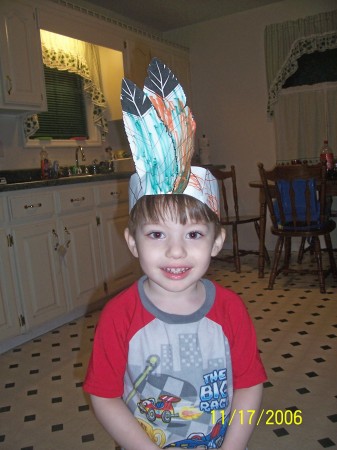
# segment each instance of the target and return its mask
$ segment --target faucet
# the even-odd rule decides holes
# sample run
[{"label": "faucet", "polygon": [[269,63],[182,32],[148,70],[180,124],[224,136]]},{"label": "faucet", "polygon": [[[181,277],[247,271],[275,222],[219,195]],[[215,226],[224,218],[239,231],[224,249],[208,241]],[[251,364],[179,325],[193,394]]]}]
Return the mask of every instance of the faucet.
[{"label": "faucet", "polygon": [[111,171],[113,171],[113,155],[112,148],[110,146],[105,149],[105,152],[109,154],[108,166],[108,170]]},{"label": "faucet", "polygon": [[76,166],[77,170],[79,167],[79,163],[78,154],[79,150],[81,152],[82,160],[82,161],[86,161],[86,159],[84,151],[82,146],[77,146],[75,152],[75,156]]}]

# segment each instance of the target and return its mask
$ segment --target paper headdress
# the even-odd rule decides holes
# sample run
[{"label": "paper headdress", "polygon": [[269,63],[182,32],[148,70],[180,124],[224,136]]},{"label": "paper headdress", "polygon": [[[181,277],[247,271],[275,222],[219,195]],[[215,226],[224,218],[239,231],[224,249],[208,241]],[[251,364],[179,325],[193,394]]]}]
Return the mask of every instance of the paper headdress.
[{"label": "paper headdress", "polygon": [[219,194],[217,181],[207,169],[195,166],[191,167],[191,161],[194,149],[194,137],[196,125],[190,109],[186,104],[186,96],[176,77],[169,68],[155,57],[148,66],[148,76],[145,80],[143,91],[129,80],[123,78],[121,98],[124,125],[134,160],[137,173],[133,174],[130,180],[129,193],[130,211],[139,198],[145,195],[172,194],[185,194],[196,198],[210,207],[215,213],[219,214]]}]

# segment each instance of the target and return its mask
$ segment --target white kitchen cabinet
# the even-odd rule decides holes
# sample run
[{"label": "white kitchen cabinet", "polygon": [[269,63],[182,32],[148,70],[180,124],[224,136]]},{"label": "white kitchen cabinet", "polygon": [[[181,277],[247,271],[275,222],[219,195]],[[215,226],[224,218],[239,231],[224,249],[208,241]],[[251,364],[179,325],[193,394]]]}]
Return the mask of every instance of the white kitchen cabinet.
[{"label": "white kitchen cabinet", "polygon": [[21,314],[17,307],[15,292],[15,286],[12,269],[11,270],[9,251],[10,244],[8,235],[4,229],[0,228],[0,251],[1,255],[0,262],[0,341],[13,336],[20,334],[22,327],[24,327]]},{"label": "white kitchen cabinet", "polygon": [[54,199],[52,191],[40,190],[31,190],[27,191],[21,191],[8,197],[8,203],[10,218],[12,223],[19,222],[24,222],[37,220],[38,221],[42,218],[50,217],[55,213]]},{"label": "white kitchen cabinet", "polygon": [[65,251],[63,258],[65,268],[68,279],[69,290],[68,291],[71,308],[83,306],[89,307],[93,303],[105,296],[104,283],[100,254],[97,223],[96,213],[92,212],[88,212],[69,216],[61,219],[60,223],[63,230],[63,239]]},{"label": "white kitchen cabinet", "polygon": [[158,58],[170,68],[175,75],[182,86],[188,99],[190,99],[190,83],[189,60],[189,55],[188,51],[181,48],[167,45],[161,45],[155,42],[151,44],[150,54],[151,52],[151,58],[156,57]]},{"label": "white kitchen cabinet", "polygon": [[188,98],[191,98],[189,63],[189,54],[187,50],[180,47],[162,43],[157,41],[138,39],[131,39],[125,42],[127,53],[127,68],[128,78],[134,82],[138,87],[143,88],[145,79],[148,75],[147,72],[148,66],[152,58],[157,57],[170,68],[177,77],[185,92]]},{"label": "white kitchen cabinet", "polygon": [[128,208],[128,180],[111,183],[101,185],[98,189],[99,206],[98,213],[100,220],[100,228],[102,247],[102,255],[104,263],[105,273],[105,277],[107,285],[107,292],[111,294],[131,284],[140,275],[140,271],[138,261],[131,253],[128,248],[124,236],[124,230],[127,226],[129,213]]},{"label": "white kitchen cabinet", "polygon": [[117,218],[110,207],[105,207],[100,209],[101,225],[101,230],[104,243],[104,254],[107,288],[109,295],[131,284],[137,277],[137,273],[139,273],[138,262],[131,253],[128,248],[124,236],[124,229],[127,227],[128,215],[123,215]]},{"label": "white kitchen cabinet", "polygon": [[60,189],[57,194],[60,202],[60,227],[62,231],[63,259],[68,279],[69,289],[69,302],[72,309],[81,306],[88,306],[104,296],[104,285],[103,274],[100,256],[97,219],[95,210],[94,189],[92,185],[81,184],[76,187]]},{"label": "white kitchen cabinet", "polygon": [[0,5],[0,67],[1,71],[0,110],[13,113],[42,111],[47,109],[46,100],[42,58],[40,36],[35,9],[23,0],[17,0],[14,2],[10,0],[1,0]]},{"label": "white kitchen cabinet", "polygon": [[35,221],[19,225],[12,225],[13,246],[15,257],[19,288],[24,320],[27,329],[39,326],[52,319],[63,314],[67,311],[67,307],[62,274],[61,262],[57,250],[57,224],[55,219],[41,220],[40,218]]},{"label": "white kitchen cabinet", "polygon": [[22,320],[25,325],[26,329],[34,328],[66,312],[67,308],[61,265],[57,246],[59,239],[57,229],[58,225],[55,216],[55,208],[54,195],[51,190],[34,189],[26,191],[18,191],[9,195],[7,199],[10,229],[10,243],[14,258],[17,282],[17,288],[22,310]]},{"label": "white kitchen cabinet", "polygon": [[139,275],[138,260],[134,258],[128,249],[124,237],[124,229],[127,225],[128,217],[128,179],[97,182],[21,190],[0,194],[0,351],[6,350],[53,328],[82,315],[88,310],[102,305],[106,299],[132,283]]},{"label": "white kitchen cabinet", "polygon": [[148,65],[151,60],[151,50],[149,44],[141,40],[128,40],[125,45],[127,49],[128,63],[128,78],[135,83],[138,87],[143,88],[145,79],[147,75],[147,71]]},{"label": "white kitchen cabinet", "polygon": [[183,88],[187,98],[188,105],[193,108],[192,101],[192,94],[190,77],[190,73],[189,56],[187,52],[182,52],[180,53],[174,53],[172,56],[172,70],[175,74]]}]

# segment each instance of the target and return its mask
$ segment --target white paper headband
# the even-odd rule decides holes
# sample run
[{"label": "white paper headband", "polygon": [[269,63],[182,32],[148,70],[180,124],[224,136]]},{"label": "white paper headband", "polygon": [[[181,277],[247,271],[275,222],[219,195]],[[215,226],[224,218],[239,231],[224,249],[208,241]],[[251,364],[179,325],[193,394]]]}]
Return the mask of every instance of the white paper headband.
[{"label": "white paper headband", "polygon": [[176,77],[166,65],[155,57],[149,65],[148,72],[143,91],[128,79],[123,79],[121,98],[124,125],[134,160],[137,173],[132,176],[130,182],[130,210],[140,197],[146,195],[169,194],[185,194],[196,198],[206,204],[219,215],[219,194],[217,182],[208,170],[201,167],[191,167],[191,161],[194,149],[194,138],[196,125],[192,114],[186,103],[186,96]]}]

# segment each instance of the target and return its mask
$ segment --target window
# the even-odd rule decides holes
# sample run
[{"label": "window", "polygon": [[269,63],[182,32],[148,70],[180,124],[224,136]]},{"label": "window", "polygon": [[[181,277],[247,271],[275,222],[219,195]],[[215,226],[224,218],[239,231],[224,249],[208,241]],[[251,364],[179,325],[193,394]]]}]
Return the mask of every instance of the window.
[{"label": "window", "polygon": [[275,128],[277,151],[277,161],[287,163],[293,159],[306,160],[310,162],[316,162],[324,139],[328,139],[330,145],[335,151],[337,139],[336,123],[337,117],[336,105],[337,99],[337,49],[328,49],[324,51],[317,51],[307,54],[303,54],[297,61],[298,67],[296,71],[284,81],[278,97],[278,101],[275,105]]},{"label": "window", "polygon": [[319,152],[324,139],[328,139],[332,148],[337,148],[337,130],[336,126],[337,114],[336,106],[337,94],[337,84],[335,76],[331,76],[330,69],[336,68],[337,31],[337,10],[333,10],[295,20],[272,24],[268,25],[265,30],[265,50],[268,88],[268,99],[267,112],[269,116],[274,116],[274,120],[276,139],[276,158],[278,162],[288,162],[296,159],[300,159],[314,162],[319,158]]},{"label": "window", "polygon": [[281,88],[285,88],[304,85],[310,85],[320,83],[337,81],[337,49],[329,49],[323,52],[317,51],[311,53],[302,55],[298,60],[298,68],[295,73],[288,78]]},{"label": "window", "polygon": [[[53,110],[59,101],[62,109],[58,108],[56,116],[49,115],[47,128],[40,129],[39,114],[28,117],[24,122],[24,134],[31,144],[26,146],[34,146],[40,137],[50,137],[53,144],[64,146],[68,145],[69,138],[75,137],[88,138],[91,143],[104,141],[108,129],[106,116],[107,104],[101,86],[99,47],[92,44],[65,36],[49,32],[45,30],[40,30],[41,39],[42,57],[44,65],[47,88],[47,94],[48,110]],[[68,105],[69,100],[79,88],[81,94],[76,96],[75,105]],[[61,126],[58,119],[65,107],[66,108],[65,123]],[[69,130],[75,121],[77,125],[75,130]],[[40,115],[47,120],[48,115]],[[56,129],[51,129],[51,125],[56,125]],[[76,129],[81,121],[82,127]],[[84,121],[82,117],[86,117],[86,126]],[[61,138],[62,135],[67,137]]]},{"label": "window", "polygon": [[38,114],[39,128],[32,138],[49,137],[53,139],[70,139],[76,137],[81,137],[88,138],[87,120],[83,89],[83,80],[79,75],[65,70],[59,70],[55,68],[50,68],[45,66],[44,70],[48,108],[48,111]]}]

